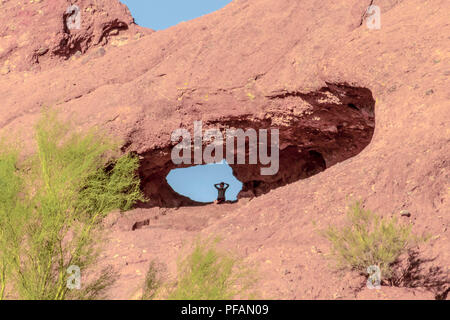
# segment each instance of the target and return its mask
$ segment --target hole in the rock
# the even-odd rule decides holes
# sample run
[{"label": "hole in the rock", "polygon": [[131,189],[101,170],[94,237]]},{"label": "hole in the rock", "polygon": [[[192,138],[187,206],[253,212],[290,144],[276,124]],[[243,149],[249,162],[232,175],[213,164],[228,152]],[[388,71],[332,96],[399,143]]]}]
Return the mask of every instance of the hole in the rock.
[{"label": "hole in the rock", "polygon": [[307,165],[305,166],[305,170],[309,175],[313,175],[323,171],[326,169],[326,163],[322,155],[318,152],[314,150],[311,150],[308,152],[309,156],[309,161]]},{"label": "hole in the rock", "polygon": [[229,186],[225,194],[227,201],[236,201],[238,195],[242,188],[242,183],[234,175],[233,177],[232,169],[225,160],[220,163],[194,166],[183,168],[172,169],[166,178],[167,181],[170,186],[176,193],[189,198],[194,201],[202,203],[210,203],[217,199],[218,192],[214,186],[216,184],[222,182],[229,184]]},{"label": "hole in the rock", "polygon": [[[238,181],[242,182],[242,190],[231,188],[227,194],[228,199],[251,197],[258,197],[274,189],[317,174],[338,163],[354,157],[370,144],[375,128],[375,100],[370,89],[340,84],[327,83],[327,87],[309,93],[289,92],[273,96],[267,101],[271,111],[260,117],[252,115],[244,115],[207,121],[203,123],[203,131],[210,129],[218,129],[226,137],[225,131],[231,128],[246,130],[253,129],[257,131],[275,128],[279,130],[279,171],[272,175],[263,175],[261,169],[270,166],[261,164],[249,164],[249,160],[242,164],[226,164],[228,177],[216,176],[212,165],[194,166],[189,164],[175,165],[171,159],[172,144],[140,154],[143,160],[139,170],[143,191],[150,200],[142,206],[174,207],[203,205],[216,199],[217,191],[213,188],[214,183]],[[171,180],[177,172],[185,172],[184,177],[175,184]],[[210,174],[206,171],[201,175],[195,174],[196,170],[206,170],[213,170]],[[186,129],[193,137],[193,126],[187,125]],[[245,157],[249,159],[249,146],[246,142]],[[209,144],[203,140],[202,147],[205,148]],[[224,141],[223,148],[227,151],[227,141]],[[191,148],[191,159],[194,152]],[[309,109],[305,111],[305,104]]]}]

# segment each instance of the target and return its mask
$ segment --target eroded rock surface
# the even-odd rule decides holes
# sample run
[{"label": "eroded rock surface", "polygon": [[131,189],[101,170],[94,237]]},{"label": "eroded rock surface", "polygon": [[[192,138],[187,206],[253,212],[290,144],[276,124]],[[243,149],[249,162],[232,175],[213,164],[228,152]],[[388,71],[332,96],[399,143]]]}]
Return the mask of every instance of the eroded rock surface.
[{"label": "eroded rock surface", "polygon": [[[154,200],[153,205],[172,207],[191,204],[187,199],[182,199],[164,184],[164,177],[173,166],[168,160],[173,129],[192,128],[194,121],[202,120],[206,127],[280,127],[280,145],[284,153],[279,176],[261,178],[256,168],[234,166],[234,173],[246,186],[241,196],[259,196],[228,210],[202,225],[202,234],[222,234],[224,247],[244,256],[247,262],[259,266],[259,290],[267,298],[358,298],[358,277],[352,274],[342,277],[331,272],[325,254],[330,247],[317,231],[329,224],[340,225],[349,198],[361,198],[366,206],[384,215],[395,215],[402,210],[408,210],[416,232],[426,231],[434,236],[422,250],[435,259],[424,267],[448,267],[450,261],[449,216],[450,110],[448,84],[450,75],[449,2],[445,0],[318,1],[312,0],[236,0],[221,10],[163,31],[154,32],[137,27],[125,7],[116,1],[75,1],[87,22],[80,31],[66,33],[63,21],[69,0],[21,2],[2,0],[0,10],[0,94],[2,101],[0,112],[0,132],[22,138],[24,153],[33,149],[31,126],[35,123],[43,106],[52,106],[60,111],[61,117],[73,120],[80,129],[99,126],[123,141],[123,151],[137,152],[142,158],[141,173],[144,189]],[[110,297],[126,298],[123,288],[143,280],[144,275],[135,272],[133,262],[124,267],[113,258],[115,251],[132,253],[131,245],[149,253],[135,260],[141,267],[153,256],[168,264],[171,271],[181,243],[199,234],[199,229],[180,232],[169,223],[160,228],[150,222],[149,229],[114,230],[111,236],[121,241],[108,243],[105,261],[115,264],[121,279]],[[369,30],[364,23],[368,4],[380,5],[382,16],[381,30]],[[175,218],[189,217],[197,207],[172,210]],[[207,207],[201,207],[207,218]]]},{"label": "eroded rock surface", "polygon": [[[87,53],[97,47],[103,46],[109,42],[114,45],[123,45],[131,38],[136,38],[152,32],[152,30],[141,28],[135,25],[127,7],[118,1],[100,1],[80,0],[76,1],[58,0],[52,1],[36,0],[21,2],[9,0],[1,0],[0,5],[0,19],[2,23],[0,27],[0,64],[3,75],[14,71],[39,70],[43,67],[53,67],[74,56],[78,57]],[[102,51],[98,51],[96,55],[101,55]]]}]

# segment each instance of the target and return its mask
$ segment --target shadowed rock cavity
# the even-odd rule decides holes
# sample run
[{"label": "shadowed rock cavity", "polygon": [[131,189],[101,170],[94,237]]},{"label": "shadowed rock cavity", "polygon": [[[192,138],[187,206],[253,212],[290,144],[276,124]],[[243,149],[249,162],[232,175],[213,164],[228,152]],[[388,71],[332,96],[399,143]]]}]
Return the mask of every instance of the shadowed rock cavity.
[{"label": "shadowed rock cavity", "polygon": [[[369,89],[350,86],[346,84],[329,84],[325,87],[311,93],[287,92],[267,97],[264,117],[256,117],[252,115],[244,115],[231,118],[219,119],[203,123],[203,130],[216,128],[224,132],[227,128],[256,129],[279,129],[279,172],[274,175],[261,175],[261,164],[229,164],[233,169],[233,175],[244,184],[237,198],[260,196],[275,188],[312,176],[325,170],[335,164],[355,156],[363,150],[371,141],[375,125],[374,105],[375,101]],[[169,142],[166,147],[152,150],[140,155],[142,159],[140,170],[143,191],[150,200],[145,206],[173,207],[203,205],[176,193],[167,183],[166,178],[171,169],[192,166],[190,165],[175,165],[171,159],[171,150],[175,144]],[[246,152],[246,163],[248,163],[248,146]],[[224,156],[226,148],[226,140],[224,140]],[[203,142],[203,148],[210,142]],[[190,130],[192,138],[194,130]]]}]

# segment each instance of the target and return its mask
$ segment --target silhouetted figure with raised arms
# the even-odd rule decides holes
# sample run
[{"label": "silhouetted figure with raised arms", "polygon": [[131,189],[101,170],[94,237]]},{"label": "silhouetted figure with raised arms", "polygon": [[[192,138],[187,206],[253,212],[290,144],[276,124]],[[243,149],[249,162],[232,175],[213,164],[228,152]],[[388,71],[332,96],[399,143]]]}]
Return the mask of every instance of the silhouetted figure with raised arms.
[{"label": "silhouetted figure with raised arms", "polygon": [[214,186],[218,191],[218,195],[217,200],[214,201],[215,204],[219,204],[224,203],[226,199],[225,197],[225,193],[229,186],[229,184],[222,182],[219,185],[219,183],[214,185]]}]

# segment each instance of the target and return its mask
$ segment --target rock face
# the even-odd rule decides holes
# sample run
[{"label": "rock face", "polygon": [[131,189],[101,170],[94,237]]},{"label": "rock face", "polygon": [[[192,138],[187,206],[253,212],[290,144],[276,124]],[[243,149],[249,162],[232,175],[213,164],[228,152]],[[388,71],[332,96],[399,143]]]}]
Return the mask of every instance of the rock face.
[{"label": "rock face", "polygon": [[[225,217],[208,225],[202,232],[225,235],[224,247],[234,248],[260,267],[265,280],[260,287],[267,295],[288,298],[326,298],[347,294],[345,281],[325,271],[327,262],[320,254],[311,254],[311,245],[326,248],[326,243],[314,232],[313,219],[319,227],[340,222],[348,198],[361,198],[368,207],[386,215],[408,209],[418,232],[425,230],[435,236],[426,249],[437,258],[432,262],[440,266],[449,266],[449,198],[450,110],[448,84],[450,73],[450,28],[447,19],[450,3],[444,0],[319,1],[311,0],[236,0],[221,10],[163,31],[154,32],[136,26],[127,9],[117,1],[74,1],[81,11],[82,29],[74,31],[66,28],[68,1],[34,1],[21,3],[2,0],[0,4],[0,94],[2,98],[0,113],[0,131],[23,138],[24,153],[33,148],[30,126],[36,121],[43,106],[51,106],[60,111],[61,117],[73,120],[81,129],[100,126],[123,141],[123,150],[138,153],[142,159],[140,173],[144,190],[152,200],[149,206],[168,207],[188,206],[196,204],[178,195],[166,184],[165,177],[174,166],[170,158],[172,132],[180,127],[193,131],[193,121],[203,121],[204,129],[251,128],[278,128],[280,132],[280,170],[276,176],[260,176],[260,165],[233,165],[233,172],[245,185],[240,197],[253,198],[244,206],[232,207]],[[381,7],[381,30],[371,30],[366,27],[366,9],[371,4]],[[287,276],[280,275],[281,269],[290,270]],[[169,259],[161,252],[160,259]]]},{"label": "rock face", "polygon": [[137,27],[126,6],[117,1],[91,1],[87,0],[71,1],[60,0],[52,1],[34,0],[22,3],[9,0],[1,0],[0,5],[0,21],[4,22],[0,27],[0,63],[3,67],[3,74],[14,71],[39,70],[43,67],[55,66],[73,56],[80,56],[86,54],[90,49],[103,46],[109,42],[119,45],[125,42],[125,35],[136,34],[140,29],[144,33],[151,33],[152,31]]}]

